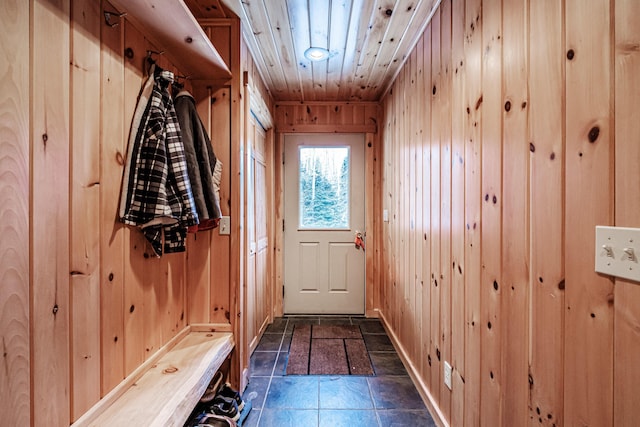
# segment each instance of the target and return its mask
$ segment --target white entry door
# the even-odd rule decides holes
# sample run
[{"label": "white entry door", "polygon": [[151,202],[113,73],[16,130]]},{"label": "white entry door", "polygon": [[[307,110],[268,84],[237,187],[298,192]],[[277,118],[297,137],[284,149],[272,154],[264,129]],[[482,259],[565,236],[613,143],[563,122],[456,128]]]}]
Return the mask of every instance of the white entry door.
[{"label": "white entry door", "polygon": [[364,134],[293,134],[285,136],[284,197],[285,216],[284,247],[284,313],[289,314],[364,314],[365,300],[365,260],[364,251],[355,247],[354,240],[356,231],[364,234],[365,217],[364,154]]}]

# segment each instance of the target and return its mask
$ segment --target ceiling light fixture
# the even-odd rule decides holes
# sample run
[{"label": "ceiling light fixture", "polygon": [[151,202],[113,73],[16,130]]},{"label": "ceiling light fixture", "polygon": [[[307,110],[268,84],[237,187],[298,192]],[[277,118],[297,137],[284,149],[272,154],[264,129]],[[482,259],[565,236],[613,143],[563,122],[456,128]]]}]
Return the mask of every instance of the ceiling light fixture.
[{"label": "ceiling light fixture", "polygon": [[304,56],[311,61],[321,61],[325,60],[329,58],[330,54],[328,50],[324,48],[314,47],[310,47],[304,52]]}]

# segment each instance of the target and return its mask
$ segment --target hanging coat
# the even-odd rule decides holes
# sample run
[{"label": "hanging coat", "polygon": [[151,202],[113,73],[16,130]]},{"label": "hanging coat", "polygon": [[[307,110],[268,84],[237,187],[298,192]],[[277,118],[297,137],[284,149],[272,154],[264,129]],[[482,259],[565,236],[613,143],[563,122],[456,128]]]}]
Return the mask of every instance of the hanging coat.
[{"label": "hanging coat", "polygon": [[120,211],[121,222],[140,227],[158,257],[163,254],[163,233],[164,235],[164,253],[184,252],[187,227],[197,224],[198,220],[188,175],[183,144],[178,121],[168,87],[173,80],[173,73],[163,70],[156,66],[152,66],[149,79],[145,82],[136,107],[132,124],[122,188]]},{"label": "hanging coat", "polygon": [[174,101],[177,118],[179,122],[186,155],[187,168],[199,220],[197,227],[191,227],[189,231],[200,231],[215,228],[218,224],[221,214],[219,198],[219,173],[217,185],[214,176],[216,169],[221,169],[222,165],[217,159],[213,151],[210,139],[198,114],[193,96],[188,91],[182,90],[176,96]]}]

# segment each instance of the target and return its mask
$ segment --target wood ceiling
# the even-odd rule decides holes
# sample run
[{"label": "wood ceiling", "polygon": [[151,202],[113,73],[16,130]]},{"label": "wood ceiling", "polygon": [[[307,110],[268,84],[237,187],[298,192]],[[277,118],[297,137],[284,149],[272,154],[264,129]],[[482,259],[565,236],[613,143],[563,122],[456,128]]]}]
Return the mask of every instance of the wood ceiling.
[{"label": "wood ceiling", "polygon": [[[243,33],[263,78],[275,101],[378,101],[388,88],[429,21],[440,0],[224,0],[224,5],[218,0],[185,0],[197,18],[213,18],[228,17],[231,12],[239,16],[243,24]],[[330,59],[320,62],[312,62],[304,57],[304,51],[311,46],[327,48],[330,52]]]}]

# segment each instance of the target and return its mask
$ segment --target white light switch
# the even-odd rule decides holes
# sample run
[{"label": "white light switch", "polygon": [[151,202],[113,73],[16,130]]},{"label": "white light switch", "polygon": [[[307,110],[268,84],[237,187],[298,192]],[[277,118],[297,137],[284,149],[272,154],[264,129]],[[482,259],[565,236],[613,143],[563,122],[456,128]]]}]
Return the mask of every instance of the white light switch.
[{"label": "white light switch", "polygon": [[595,265],[595,271],[605,274],[628,279],[636,281],[640,281],[640,266],[638,258],[640,255],[640,229],[636,228],[615,227],[607,226],[596,226]]},{"label": "white light switch", "polygon": [[230,235],[230,217],[228,216],[223,216],[220,218],[219,229],[219,235]]}]

